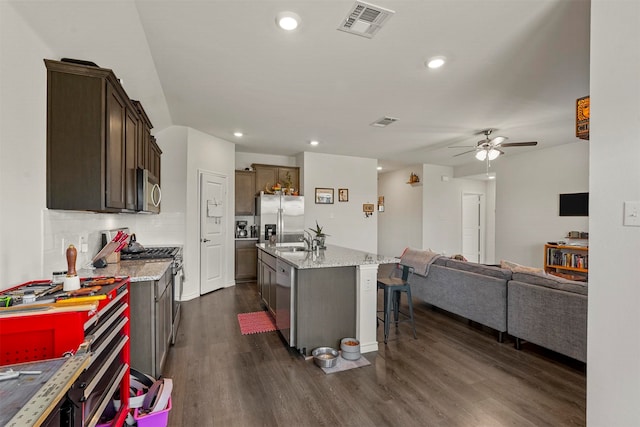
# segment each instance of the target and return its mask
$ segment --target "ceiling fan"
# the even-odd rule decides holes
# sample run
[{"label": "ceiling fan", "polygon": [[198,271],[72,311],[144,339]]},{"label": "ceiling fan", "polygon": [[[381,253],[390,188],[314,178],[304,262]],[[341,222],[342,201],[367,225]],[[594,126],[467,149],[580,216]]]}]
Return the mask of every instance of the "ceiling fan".
[{"label": "ceiling fan", "polygon": [[485,135],[485,139],[478,141],[476,146],[453,146],[448,148],[455,148],[468,147],[473,149],[454,155],[454,157],[460,156],[469,153],[474,152],[477,160],[490,162],[488,161],[495,160],[500,155],[505,153],[500,148],[509,147],[536,146],[537,142],[534,141],[530,142],[523,142],[503,143],[509,138],[502,136],[496,136],[492,138],[490,136],[495,129],[488,128],[480,132]]}]

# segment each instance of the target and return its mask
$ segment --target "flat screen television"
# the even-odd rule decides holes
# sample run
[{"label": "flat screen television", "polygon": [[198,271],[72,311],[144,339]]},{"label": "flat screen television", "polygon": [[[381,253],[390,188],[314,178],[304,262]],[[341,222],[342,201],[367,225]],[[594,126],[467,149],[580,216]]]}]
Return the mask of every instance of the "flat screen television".
[{"label": "flat screen television", "polygon": [[585,192],[586,193],[579,193],[559,194],[559,216],[589,216],[589,193]]}]

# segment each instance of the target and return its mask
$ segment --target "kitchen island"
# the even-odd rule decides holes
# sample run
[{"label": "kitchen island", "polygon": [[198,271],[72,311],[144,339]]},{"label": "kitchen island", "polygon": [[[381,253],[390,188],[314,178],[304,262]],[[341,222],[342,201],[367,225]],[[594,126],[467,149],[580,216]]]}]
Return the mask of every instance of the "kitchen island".
[{"label": "kitchen island", "polygon": [[258,289],[266,306],[275,319],[278,328],[289,345],[308,356],[315,347],[328,346],[339,348],[340,338],[355,337],[360,341],[361,353],[378,350],[376,335],[377,274],[378,264],[397,263],[398,259],[333,245],[317,251],[306,251],[300,246],[270,246],[259,243],[258,270]]}]

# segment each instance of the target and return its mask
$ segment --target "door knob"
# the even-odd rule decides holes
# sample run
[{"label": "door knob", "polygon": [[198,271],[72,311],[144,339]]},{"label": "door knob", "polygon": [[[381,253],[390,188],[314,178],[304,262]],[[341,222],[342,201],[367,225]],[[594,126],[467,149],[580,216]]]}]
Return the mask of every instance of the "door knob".
[{"label": "door knob", "polygon": [[209,239],[203,238],[202,237],[201,242],[205,242],[204,243],[211,241]]}]

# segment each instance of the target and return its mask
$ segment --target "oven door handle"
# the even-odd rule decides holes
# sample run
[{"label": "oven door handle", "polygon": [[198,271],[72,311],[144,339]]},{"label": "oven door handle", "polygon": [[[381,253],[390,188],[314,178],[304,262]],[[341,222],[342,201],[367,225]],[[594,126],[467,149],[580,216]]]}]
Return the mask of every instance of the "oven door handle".
[{"label": "oven door handle", "polygon": [[175,300],[178,296],[177,301],[181,301],[182,296],[183,292],[183,285],[185,277],[184,270],[183,266],[181,265],[175,270],[174,277],[174,285],[175,287],[175,282],[178,277],[180,278],[179,281],[179,288],[173,291],[178,293],[173,295]]}]

